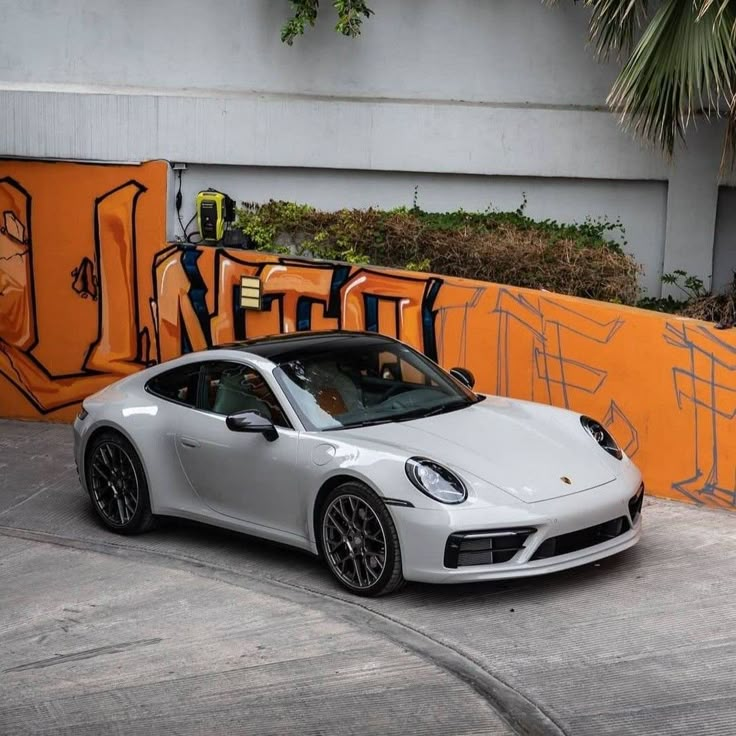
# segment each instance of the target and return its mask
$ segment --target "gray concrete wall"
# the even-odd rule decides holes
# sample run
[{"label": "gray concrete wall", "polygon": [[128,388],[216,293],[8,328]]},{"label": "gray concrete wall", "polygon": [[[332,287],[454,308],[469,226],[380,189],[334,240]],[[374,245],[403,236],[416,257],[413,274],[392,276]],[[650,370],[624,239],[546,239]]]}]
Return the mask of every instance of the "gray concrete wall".
[{"label": "gray concrete wall", "polygon": [[288,0],[218,0],[214,5],[191,0],[127,0],[37,0],[20,3],[4,0],[0,3],[6,40],[0,53],[0,72],[4,80],[19,82],[118,86],[165,90],[251,92],[512,103],[544,103],[550,105],[602,105],[615,70],[602,66],[590,68],[589,56],[584,47],[586,16],[572,8],[546,9],[536,0],[496,0],[492,2],[431,0],[374,0],[375,17],[366,25],[358,43],[333,34],[334,14],[329,2],[323,2],[322,22],[291,48],[280,43],[279,30],[289,13]]},{"label": "gray concrete wall", "polygon": [[719,190],[714,257],[713,282],[713,289],[725,288],[733,281],[736,270],[736,187],[724,187]]},{"label": "gray concrete wall", "polygon": [[[262,200],[277,196],[270,182],[285,181],[286,171],[304,168],[305,189],[292,189],[294,199],[309,201],[313,176],[334,193],[335,206],[362,199],[371,187],[393,192],[398,171],[412,181],[430,174],[448,176],[437,180],[437,203],[451,206],[472,189],[485,204],[487,186],[493,198],[518,202],[520,190],[532,192],[541,178],[551,182],[530,209],[556,218],[580,220],[603,211],[623,215],[632,249],[647,269],[642,284],[657,294],[660,271],[681,268],[707,279],[712,272],[720,130],[704,124],[671,164],[622,133],[604,101],[616,67],[595,63],[586,44],[586,10],[569,3],[550,9],[537,0],[455,0],[373,0],[375,14],[356,41],[334,34],[331,6],[323,2],[323,21],[290,49],[279,41],[279,29],[289,13],[286,0],[221,0],[209,5],[191,0],[158,0],[154,3],[77,0],[38,0],[22,3],[0,0],[5,41],[0,49],[0,155],[110,160],[164,158],[207,166],[229,166],[223,180],[208,183]],[[271,178],[253,178],[254,166],[271,169]],[[256,180],[264,183],[261,191],[251,189]],[[638,199],[642,191],[658,193]],[[345,182],[359,189],[346,192]]]}]

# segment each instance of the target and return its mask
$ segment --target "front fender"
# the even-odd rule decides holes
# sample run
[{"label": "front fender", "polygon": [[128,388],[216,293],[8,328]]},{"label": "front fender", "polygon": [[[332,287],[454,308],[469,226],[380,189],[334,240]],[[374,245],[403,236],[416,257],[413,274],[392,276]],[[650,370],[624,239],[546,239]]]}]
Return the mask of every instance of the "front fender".
[{"label": "front fender", "polygon": [[91,414],[84,420],[76,419],[73,426],[74,436],[74,451],[80,483],[85,492],[89,493],[86,478],[85,465],[87,453],[91,440],[100,433],[104,431],[113,431],[123,436],[131,445],[137,454],[142,464],[151,503],[153,510],[155,502],[152,493],[152,484],[149,475],[148,465],[141,447],[130,430],[136,431],[136,426],[128,428],[108,417],[101,417],[94,420]]}]

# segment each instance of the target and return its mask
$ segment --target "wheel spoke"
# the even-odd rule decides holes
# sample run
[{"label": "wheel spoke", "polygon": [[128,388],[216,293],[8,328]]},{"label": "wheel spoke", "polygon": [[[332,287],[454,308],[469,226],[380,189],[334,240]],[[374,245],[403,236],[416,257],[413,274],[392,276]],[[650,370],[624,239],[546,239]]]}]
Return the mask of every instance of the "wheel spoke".
[{"label": "wheel spoke", "polygon": [[340,499],[338,504],[334,505],[334,510],[338,512],[343,519],[349,528],[351,525],[351,520],[344,510],[342,503],[342,499]]},{"label": "wheel spoke", "polygon": [[339,565],[344,566],[349,559],[350,559],[350,555],[349,551],[345,551],[343,555],[335,555],[335,560]]},{"label": "wheel spoke", "polygon": [[96,470],[106,481],[110,481],[110,475],[109,477],[108,471],[102,469],[98,463],[97,462],[93,462],[92,464],[95,471]]},{"label": "wheel spoke", "polygon": [[365,567],[365,571],[367,576],[372,578],[371,582],[376,582],[374,581],[378,579],[379,575],[370,565],[367,561]]},{"label": "wheel spoke", "polygon": [[327,540],[327,543],[330,547],[330,552],[334,552],[342,546],[345,545],[345,541],[342,539],[336,540],[338,541],[333,541]]},{"label": "wheel spoke", "polygon": [[356,519],[358,512],[359,505],[358,507],[357,498],[350,496],[352,497],[348,497],[349,504],[351,512],[351,525],[356,527]]},{"label": "wheel spoke", "polygon": [[328,513],[328,517],[332,522],[336,530],[342,535],[347,535],[347,528],[341,525],[343,523],[338,521],[333,514],[334,509],[331,509]]},{"label": "wheel spoke", "polygon": [[119,516],[120,523],[123,524],[127,521],[124,504],[122,499],[119,496],[116,500],[117,508]]},{"label": "wheel spoke", "polygon": [[108,459],[105,453],[105,447],[101,446],[96,454],[96,458],[99,459],[100,463],[106,468],[108,472],[111,470]]},{"label": "wheel spoke", "polygon": [[107,468],[111,471],[115,471],[115,464],[112,451],[110,450],[109,446],[101,446],[101,457],[103,461]]},{"label": "wheel spoke", "polygon": [[354,557],[352,557],[353,565],[358,581],[359,587],[364,587],[363,580],[360,571],[360,566],[357,559]]},{"label": "wheel spoke", "polygon": [[381,547],[380,549],[376,549],[371,546],[365,545],[365,551],[367,556],[373,557],[377,558],[381,560],[385,557],[385,550]]},{"label": "wheel spoke", "polygon": [[128,517],[128,519],[132,518],[135,511],[135,504],[130,501],[128,494],[122,496],[124,504]]}]

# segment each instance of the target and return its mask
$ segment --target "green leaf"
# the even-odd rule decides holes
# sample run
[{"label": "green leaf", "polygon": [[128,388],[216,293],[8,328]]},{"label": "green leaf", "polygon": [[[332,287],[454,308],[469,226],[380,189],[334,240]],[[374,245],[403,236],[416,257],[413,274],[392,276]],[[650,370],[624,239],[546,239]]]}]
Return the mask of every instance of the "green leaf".
[{"label": "green leaf", "polygon": [[289,45],[293,45],[295,37],[304,34],[306,23],[313,27],[317,18],[319,7],[319,0],[289,0],[293,13],[292,17],[288,20],[282,28],[281,35],[281,40]]}]

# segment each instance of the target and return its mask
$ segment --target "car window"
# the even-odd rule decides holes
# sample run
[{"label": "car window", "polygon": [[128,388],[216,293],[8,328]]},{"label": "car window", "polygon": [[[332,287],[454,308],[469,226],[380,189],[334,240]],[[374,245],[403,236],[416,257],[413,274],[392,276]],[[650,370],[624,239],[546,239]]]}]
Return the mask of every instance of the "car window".
[{"label": "car window", "polygon": [[274,394],[261,374],[253,368],[239,363],[227,361],[218,361],[205,364],[203,372],[203,391],[202,408],[224,416],[241,411],[255,411],[272,421],[274,425],[287,428],[291,426]]},{"label": "car window", "polygon": [[189,365],[176,368],[158,375],[149,381],[146,386],[147,390],[159,397],[192,407],[196,407],[197,401],[199,372],[201,364]]},{"label": "car window", "polygon": [[291,404],[308,429],[327,430],[420,418],[460,409],[479,401],[475,394],[461,386],[419,352],[399,343],[381,343],[356,350],[350,346],[323,354],[306,354],[300,358],[283,362],[274,370],[274,376],[289,398]]}]

